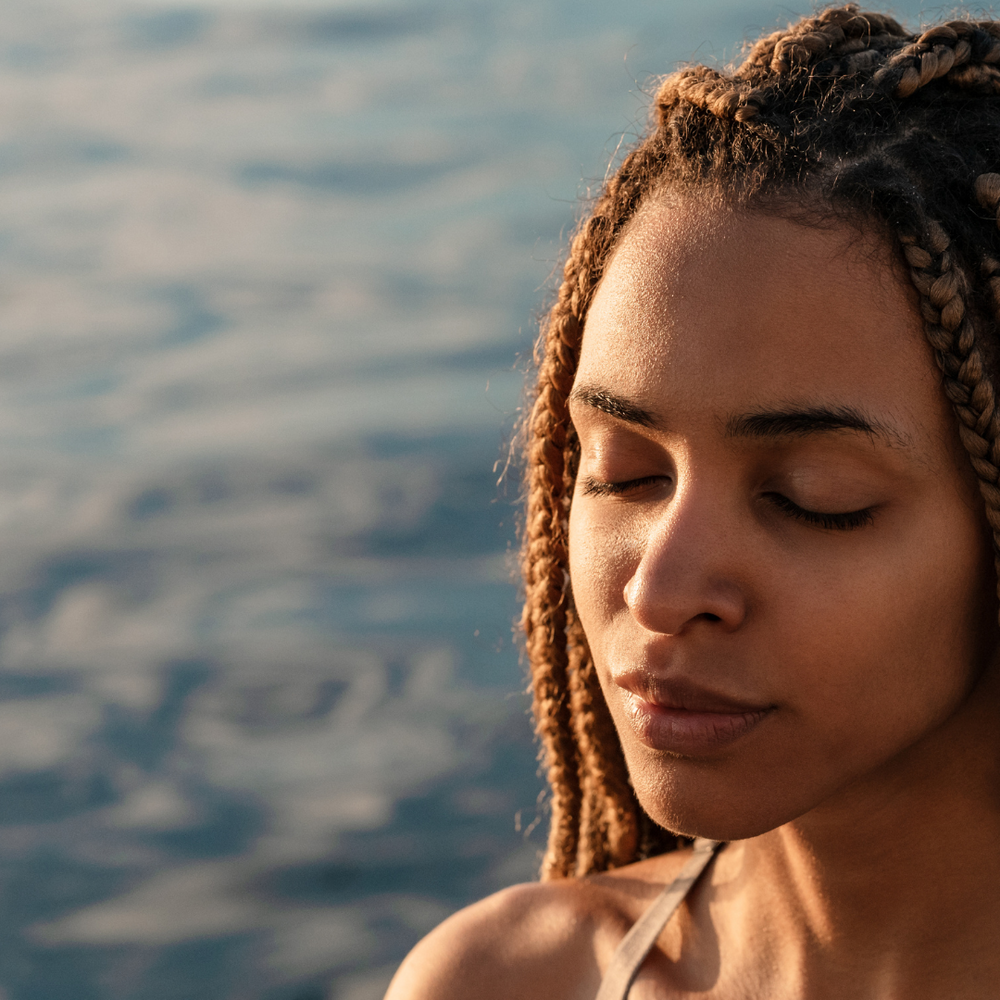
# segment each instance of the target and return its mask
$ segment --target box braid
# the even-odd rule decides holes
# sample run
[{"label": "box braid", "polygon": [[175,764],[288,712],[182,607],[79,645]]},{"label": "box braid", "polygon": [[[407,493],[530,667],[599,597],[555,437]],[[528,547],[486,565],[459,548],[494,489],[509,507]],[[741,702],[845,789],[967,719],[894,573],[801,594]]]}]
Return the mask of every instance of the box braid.
[{"label": "box braid", "polygon": [[759,40],[731,73],[693,65],[664,78],[654,101],[652,128],[606,183],[572,241],[561,284],[536,348],[537,384],[532,406],[525,420],[527,509],[522,544],[525,603],[522,621],[531,668],[536,726],[551,792],[551,826],[541,877],[555,878],[607,869],[673,848],[678,840],[655,826],[637,803],[573,602],[568,569],[568,516],[578,460],[578,443],[567,409],[588,309],[615,244],[644,201],[666,188],[707,192],[733,205],[794,214],[800,220],[836,218],[859,224],[875,223],[893,245],[918,294],[925,330],[980,487],[996,547],[1000,534],[1000,415],[997,408],[1000,306],[1000,22],[954,20],[913,35],[888,16],[862,11],[854,4],[824,11]]}]

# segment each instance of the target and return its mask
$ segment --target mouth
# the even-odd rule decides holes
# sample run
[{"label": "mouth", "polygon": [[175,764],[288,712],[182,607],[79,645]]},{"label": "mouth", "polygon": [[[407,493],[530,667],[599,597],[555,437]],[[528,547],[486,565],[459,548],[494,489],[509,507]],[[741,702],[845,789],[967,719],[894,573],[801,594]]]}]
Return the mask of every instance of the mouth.
[{"label": "mouth", "polygon": [[682,679],[663,681],[647,677],[639,678],[633,675],[615,680],[625,693],[626,716],[638,740],[649,748],[680,757],[706,757],[731,746],[754,730],[773,711],[775,706],[750,703],[708,690]]}]

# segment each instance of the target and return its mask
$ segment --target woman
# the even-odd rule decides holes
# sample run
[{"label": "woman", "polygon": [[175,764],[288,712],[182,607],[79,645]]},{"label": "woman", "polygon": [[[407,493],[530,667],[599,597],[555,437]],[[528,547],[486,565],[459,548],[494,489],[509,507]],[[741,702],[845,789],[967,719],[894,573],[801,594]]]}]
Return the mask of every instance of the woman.
[{"label": "woman", "polygon": [[913,36],[888,17],[848,7],[829,10],[759,41],[732,75],[692,66],[663,81],[650,134],[623,162],[576,235],[538,353],[538,391],[527,428],[526,629],[538,725],[552,790],[550,839],[540,883],[506,890],[453,916],[415,948],[391,985],[388,998],[647,998],[994,997],[1000,970],[1000,673],[996,556],[1000,514],[1000,229],[1000,23],[953,21]]}]

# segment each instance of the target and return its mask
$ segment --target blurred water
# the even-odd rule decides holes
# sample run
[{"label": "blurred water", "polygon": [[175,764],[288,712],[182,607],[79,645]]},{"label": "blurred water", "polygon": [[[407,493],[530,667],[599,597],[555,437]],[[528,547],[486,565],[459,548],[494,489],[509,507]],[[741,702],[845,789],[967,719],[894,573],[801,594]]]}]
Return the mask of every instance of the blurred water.
[{"label": "blurred water", "polygon": [[727,58],[740,39],[795,13],[751,0],[706,3],[541,0],[126,3],[122,0],[6,0],[0,35],[0,863],[0,999],[364,1000],[379,997],[402,954],[429,928],[461,904],[534,873],[541,832],[527,838],[539,789],[511,623],[517,612],[510,562],[517,486],[497,489],[495,467],[515,419],[524,357],[575,201],[645,114],[641,83],[682,58]]}]

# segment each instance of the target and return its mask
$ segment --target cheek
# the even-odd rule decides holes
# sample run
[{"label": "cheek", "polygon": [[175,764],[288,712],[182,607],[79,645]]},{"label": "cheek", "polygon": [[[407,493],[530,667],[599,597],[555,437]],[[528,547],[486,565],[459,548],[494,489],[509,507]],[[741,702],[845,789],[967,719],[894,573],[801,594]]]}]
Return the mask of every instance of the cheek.
[{"label": "cheek", "polygon": [[830,766],[864,769],[895,753],[946,719],[968,695],[996,641],[994,573],[984,534],[976,516],[963,521],[936,522],[931,529],[874,546],[865,558],[834,567],[800,566],[798,573],[772,576],[774,601],[758,638],[761,651],[770,648],[770,670],[784,693],[804,745],[808,741]]},{"label": "cheek", "polygon": [[[943,530],[941,524],[906,549],[883,602],[893,629],[900,686],[918,696],[922,693],[930,705],[939,704],[938,715],[945,715],[970,690],[984,664],[984,656],[990,637],[995,635],[992,593],[995,587],[995,574],[990,553],[991,547],[977,518],[970,514],[965,523],[954,521]],[[873,586],[872,603],[878,599]]]},{"label": "cheek", "polygon": [[592,507],[586,504],[574,504],[569,519],[569,566],[574,602],[592,649],[600,643],[610,622],[625,610],[624,589],[638,561],[638,549],[633,532],[623,523],[608,524],[594,514]]}]

